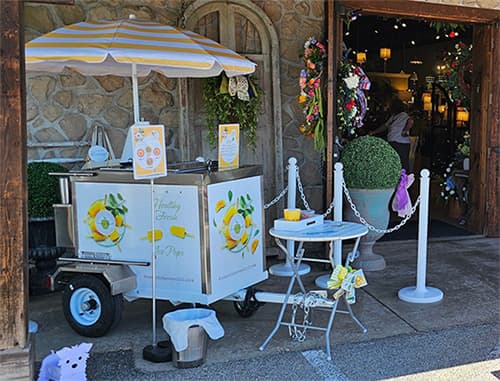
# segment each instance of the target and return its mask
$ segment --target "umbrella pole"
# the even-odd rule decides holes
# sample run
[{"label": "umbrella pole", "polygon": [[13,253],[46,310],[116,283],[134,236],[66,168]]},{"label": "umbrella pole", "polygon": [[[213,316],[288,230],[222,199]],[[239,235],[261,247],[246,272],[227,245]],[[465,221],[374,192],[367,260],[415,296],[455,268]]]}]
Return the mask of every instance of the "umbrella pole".
[{"label": "umbrella pole", "polygon": [[156,257],[155,248],[156,244],[155,235],[155,220],[154,197],[154,179],[150,179],[151,195],[151,217],[152,239],[152,318],[152,344],[143,348],[143,358],[148,361],[158,363],[172,361],[172,352],[169,340],[162,341],[157,343],[156,326],[157,325],[156,320]]},{"label": "umbrella pole", "polygon": [[134,123],[138,123],[140,121],[140,117],[139,96],[138,87],[137,68],[136,63],[132,63],[132,81],[133,99],[134,121]]}]

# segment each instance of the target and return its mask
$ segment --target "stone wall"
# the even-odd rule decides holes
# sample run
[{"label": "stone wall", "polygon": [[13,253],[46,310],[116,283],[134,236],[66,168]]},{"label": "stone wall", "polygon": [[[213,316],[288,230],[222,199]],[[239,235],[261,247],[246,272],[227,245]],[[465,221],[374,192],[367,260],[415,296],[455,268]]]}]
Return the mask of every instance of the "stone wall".
[{"label": "stone wall", "polygon": [[[26,76],[28,141],[28,160],[54,159],[69,162],[68,166],[81,166],[81,162],[74,162],[74,159],[85,158],[91,138],[93,126],[98,125],[103,126],[111,141],[115,155],[120,157],[128,126],[133,123],[132,100],[132,86],[130,78],[112,76],[88,77],[71,70],[66,70],[60,74],[28,72]],[[127,18],[129,14],[134,14],[139,18],[153,20],[176,26],[181,1],[162,0],[140,1],[118,0],[76,0],[74,5],[25,4],[25,40],[29,41],[38,36],[68,24],[84,21]],[[147,77],[139,79],[141,117],[153,123],[163,123],[166,127],[169,160],[176,161],[178,154],[176,136],[178,121],[177,80],[153,73]]]},{"label": "stone wall", "polygon": [[[105,127],[117,156],[121,154],[127,128],[133,122],[131,79],[111,76],[99,77],[85,77],[69,70],[61,74],[27,73],[28,159],[64,159],[85,157],[93,126],[97,124]],[[321,208],[324,176],[320,155],[313,148],[312,139],[301,136],[297,127],[303,120],[303,114],[297,103],[299,73],[302,68],[303,43],[311,36],[324,40],[324,2],[317,0],[252,0],[269,16],[279,36],[284,160],[291,156],[296,157],[300,166],[303,184],[307,184],[309,198],[315,199],[315,208]],[[75,0],[75,6],[26,3],[25,8],[26,41],[62,26],[80,21],[127,18],[129,14],[134,14],[139,18],[177,25],[181,14],[182,5],[188,6],[193,1],[169,0]],[[172,162],[179,159],[177,136],[179,120],[179,106],[176,80],[153,74],[139,81],[141,116],[153,123],[165,124],[167,130],[168,160]],[[500,8],[498,0],[418,0],[423,1],[496,9]],[[59,147],[49,146],[61,143]]]},{"label": "stone wall", "polygon": [[[280,59],[283,138],[283,159],[286,163],[289,157],[295,157],[300,170],[300,174],[307,198],[313,208],[317,210],[323,210],[324,192],[324,168],[320,153],[314,150],[312,139],[301,134],[298,128],[304,121],[304,115],[298,103],[300,70],[304,68],[302,55],[305,41],[312,36],[323,42],[326,33],[324,29],[324,16],[325,12],[324,3],[316,0],[302,1],[293,0],[271,1],[253,1],[262,8],[272,21],[278,35],[280,46]],[[297,204],[302,205],[301,201],[297,200]]]},{"label": "stone wall", "polygon": [[[67,69],[63,74],[27,73],[28,160],[52,159],[63,160],[86,157],[93,126],[97,124],[104,126],[111,140],[115,154],[120,156],[128,126],[133,123],[131,79],[113,76],[95,77],[86,77]],[[300,168],[303,183],[307,185],[308,198],[315,199],[313,207],[321,208],[323,197],[323,170],[320,154],[313,149],[312,139],[303,137],[297,128],[303,119],[303,114],[297,103],[299,73],[303,66],[302,62],[303,44],[311,35],[322,40],[324,33],[324,5],[322,1],[312,0],[283,0],[279,1],[255,0],[255,4],[262,8],[272,21],[279,37],[280,48],[282,116],[283,120],[284,160],[291,156],[297,157]],[[125,18],[134,13],[139,19],[148,19],[176,26],[181,12],[181,1],[161,0],[91,0],[75,0],[75,5],[26,4],[25,9],[26,41],[65,25],[82,21]],[[141,117],[153,123],[161,123],[166,125],[169,162],[179,159],[177,140],[179,109],[176,79],[167,79],[161,75],[153,74],[139,81]],[[185,6],[189,5],[192,1],[186,1]],[[57,148],[52,145],[62,143]]]}]

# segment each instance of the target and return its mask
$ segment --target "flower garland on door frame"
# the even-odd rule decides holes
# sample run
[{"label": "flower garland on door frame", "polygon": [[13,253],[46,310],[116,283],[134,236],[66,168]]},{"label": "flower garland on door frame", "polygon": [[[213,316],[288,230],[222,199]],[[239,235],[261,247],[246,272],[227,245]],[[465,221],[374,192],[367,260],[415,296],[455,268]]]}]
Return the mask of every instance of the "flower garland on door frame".
[{"label": "flower garland on door frame", "polygon": [[371,83],[361,67],[353,64],[346,59],[339,62],[338,77],[337,112],[338,128],[344,135],[351,136],[355,134],[355,130],[363,126],[363,120],[366,114],[367,108],[367,100],[365,91],[370,89]]},{"label": "flower garland on door frame", "polygon": [[450,96],[457,106],[462,106],[469,107],[470,102],[472,67],[472,43],[468,47],[464,42],[460,42],[454,45],[455,51],[447,53],[443,59],[445,66],[445,70],[444,72],[446,77],[448,90]]},{"label": "flower garland on door frame", "polygon": [[305,115],[305,122],[299,126],[300,132],[304,135],[314,139],[314,148],[319,151],[324,155],[325,139],[323,105],[321,83],[321,79],[326,58],[326,49],[324,45],[315,39],[311,37],[304,43],[304,60],[305,68],[301,70],[299,83],[300,89],[300,93],[298,101]]}]

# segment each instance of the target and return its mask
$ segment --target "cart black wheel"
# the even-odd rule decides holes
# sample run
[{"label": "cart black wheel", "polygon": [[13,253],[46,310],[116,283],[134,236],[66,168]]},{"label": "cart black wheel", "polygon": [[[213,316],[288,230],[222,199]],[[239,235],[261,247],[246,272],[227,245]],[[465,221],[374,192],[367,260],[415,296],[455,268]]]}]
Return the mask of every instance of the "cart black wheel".
[{"label": "cart black wheel", "polygon": [[233,304],[234,307],[239,316],[245,318],[251,317],[258,309],[263,303],[256,301],[255,294],[256,290],[251,287],[248,288],[243,301],[234,301]]},{"label": "cart black wheel", "polygon": [[67,285],[63,293],[63,311],[66,319],[71,327],[78,333],[83,336],[90,337],[99,337],[104,335],[118,324],[121,318],[123,303],[123,298],[121,294],[112,296],[109,289],[103,281],[96,276],[88,275],[77,275]]}]

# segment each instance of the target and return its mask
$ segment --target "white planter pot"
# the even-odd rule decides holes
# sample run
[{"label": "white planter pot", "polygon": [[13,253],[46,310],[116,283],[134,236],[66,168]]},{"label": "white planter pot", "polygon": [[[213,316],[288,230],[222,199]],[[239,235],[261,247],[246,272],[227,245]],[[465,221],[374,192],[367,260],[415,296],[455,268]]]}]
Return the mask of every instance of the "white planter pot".
[{"label": "white planter pot", "polygon": [[[348,189],[353,202],[360,214],[369,224],[378,229],[384,230],[387,229],[390,215],[389,210],[389,202],[395,190],[394,189]],[[376,241],[382,237],[385,233],[380,233],[369,230],[368,234],[362,237],[360,241],[359,250],[360,254],[354,265],[361,268],[366,271],[379,271],[385,269],[385,261],[383,257],[373,252],[373,247]],[[347,202],[344,211],[344,220],[360,223],[360,220],[354,214],[349,204]]]}]

